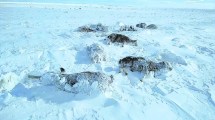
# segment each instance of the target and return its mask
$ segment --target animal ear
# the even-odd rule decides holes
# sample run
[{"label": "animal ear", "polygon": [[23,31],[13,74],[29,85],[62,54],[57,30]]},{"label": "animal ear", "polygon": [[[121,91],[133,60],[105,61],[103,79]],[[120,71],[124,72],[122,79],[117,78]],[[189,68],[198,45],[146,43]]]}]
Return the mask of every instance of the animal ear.
[{"label": "animal ear", "polygon": [[65,70],[62,66],[60,69],[61,74],[62,73],[66,71]]},{"label": "animal ear", "polygon": [[110,76],[113,80],[113,75],[111,75]]}]

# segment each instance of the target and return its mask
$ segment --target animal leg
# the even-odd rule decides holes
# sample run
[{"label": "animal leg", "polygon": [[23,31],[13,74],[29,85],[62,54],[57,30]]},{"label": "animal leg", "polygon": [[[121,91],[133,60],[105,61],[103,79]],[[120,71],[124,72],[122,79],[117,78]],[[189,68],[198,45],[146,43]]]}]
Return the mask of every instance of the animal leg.
[{"label": "animal leg", "polygon": [[119,73],[122,73],[123,71],[121,67],[119,70]]},{"label": "animal leg", "polygon": [[122,42],[121,47],[124,47],[124,43],[123,44]]},{"label": "animal leg", "polygon": [[127,77],[128,74],[126,70],[124,69],[123,68],[123,72]]}]

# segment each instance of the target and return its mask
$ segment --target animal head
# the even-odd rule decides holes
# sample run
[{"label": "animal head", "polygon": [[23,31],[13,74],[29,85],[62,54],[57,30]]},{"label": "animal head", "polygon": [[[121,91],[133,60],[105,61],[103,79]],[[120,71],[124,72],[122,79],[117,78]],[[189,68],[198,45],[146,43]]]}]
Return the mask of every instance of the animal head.
[{"label": "animal head", "polygon": [[113,40],[120,41],[125,41],[130,40],[129,37],[126,36],[121,34],[120,34],[113,33],[109,35],[108,38],[113,41]]},{"label": "animal head", "polygon": [[171,65],[167,62],[164,61],[157,63],[150,61],[146,62],[148,63],[147,67],[148,71],[157,71],[163,69],[172,70],[172,69]]},{"label": "animal head", "polygon": [[70,85],[71,86],[72,86],[78,82],[77,79],[77,75],[75,74],[66,74],[65,77],[66,83]]},{"label": "animal head", "polygon": [[160,68],[165,69],[172,70],[172,67],[170,63],[168,62],[163,61],[158,63]]},{"label": "animal head", "polygon": [[137,46],[137,40],[130,40],[130,44],[134,46]]},{"label": "animal head", "polygon": [[123,64],[130,63],[133,59],[133,57],[132,56],[128,56],[119,60],[119,64]]},{"label": "animal head", "polygon": [[65,73],[65,69],[61,67],[60,70],[61,73]]},{"label": "animal head", "polygon": [[116,38],[117,34],[113,33],[109,35],[108,38],[108,39],[112,40]]}]

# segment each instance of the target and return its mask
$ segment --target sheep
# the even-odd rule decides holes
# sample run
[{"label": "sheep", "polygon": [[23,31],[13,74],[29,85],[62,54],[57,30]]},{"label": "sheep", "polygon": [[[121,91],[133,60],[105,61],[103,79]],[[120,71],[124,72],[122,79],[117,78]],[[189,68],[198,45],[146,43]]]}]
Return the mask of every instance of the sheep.
[{"label": "sheep", "polygon": [[89,25],[91,26],[89,27],[96,31],[105,32],[106,32],[108,31],[108,27],[103,25],[100,23],[96,24]]},{"label": "sheep", "polygon": [[94,72],[86,71],[84,72],[77,73],[71,74],[66,74],[64,75],[68,84],[72,86],[76,83],[81,80],[86,80],[91,84],[95,81],[97,81],[101,83],[106,83],[108,85],[112,83],[113,81],[113,77],[100,72]]},{"label": "sheep", "polygon": [[119,32],[120,31],[137,31],[135,27],[130,25],[123,25],[125,26],[120,26]]},{"label": "sheep", "polygon": [[157,29],[157,26],[155,24],[151,24],[147,26],[146,29]]},{"label": "sheep", "polygon": [[136,27],[145,29],[146,27],[146,23],[138,23],[140,24],[136,24]]},{"label": "sheep", "polygon": [[94,82],[98,82],[98,88],[100,88],[100,90],[106,90],[110,85],[113,81],[114,79],[112,75],[110,76],[100,72],[94,72],[87,71],[83,72],[70,74],[63,74],[61,77],[61,79],[65,79],[64,82],[65,80],[65,85],[68,85],[72,88],[77,84],[81,82],[85,82],[89,83],[90,87]]},{"label": "sheep", "polygon": [[94,32],[96,31],[92,29],[87,26],[83,26],[79,27],[77,31],[82,32]]},{"label": "sheep", "polygon": [[125,69],[131,70],[129,71],[133,72],[137,71],[138,72],[142,72],[146,75],[147,75],[151,72],[155,72],[154,73],[164,69],[167,70],[172,70],[172,68],[170,64],[170,63],[164,61],[160,62],[157,63],[149,60],[144,59],[146,58],[140,57],[135,57],[129,56],[119,60],[119,65],[120,71],[118,72],[122,72],[126,74],[127,76],[127,71],[126,73]]},{"label": "sheep", "polygon": [[125,24],[121,22],[117,22],[115,26],[114,25],[114,30],[118,32],[127,31],[137,31],[137,29],[132,25],[125,25]]},{"label": "sheep", "polygon": [[124,45],[124,44],[128,44],[133,46],[137,46],[137,40],[132,40],[128,37],[124,35],[120,34],[113,33],[111,34],[106,38],[108,38],[107,41],[108,39],[108,44],[113,43],[121,44],[122,48]]},{"label": "sheep", "polygon": [[141,57],[138,57],[128,56],[124,58],[119,60],[120,71],[118,72],[122,72],[126,74],[127,75],[126,69],[128,69],[132,71],[142,71],[137,69],[139,68],[139,67],[142,62],[142,65],[145,61],[145,58]]},{"label": "sheep", "polygon": [[79,27],[77,31],[82,32],[107,32],[108,31],[108,27],[106,26],[104,26],[100,23],[96,24],[87,25]]}]

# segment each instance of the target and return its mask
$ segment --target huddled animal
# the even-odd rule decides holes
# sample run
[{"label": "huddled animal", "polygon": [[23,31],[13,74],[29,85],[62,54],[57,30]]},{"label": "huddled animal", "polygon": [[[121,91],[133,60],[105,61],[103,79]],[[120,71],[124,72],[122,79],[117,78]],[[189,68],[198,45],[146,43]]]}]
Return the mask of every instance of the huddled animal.
[{"label": "huddled animal", "polygon": [[72,86],[76,83],[81,80],[86,80],[91,84],[95,81],[101,82],[104,83],[111,84],[113,81],[113,77],[100,72],[94,72],[86,71],[84,72],[77,73],[71,74],[66,74],[64,75],[68,84]]},{"label": "huddled animal", "polygon": [[123,25],[125,26],[120,26],[120,30],[118,31],[137,31],[137,30],[134,26],[130,25]]},{"label": "huddled animal", "polygon": [[105,32],[106,32],[108,31],[108,27],[103,25],[100,23],[96,24],[89,25],[91,26],[89,27],[96,31]]},{"label": "huddled animal", "polygon": [[155,24],[151,24],[147,26],[146,25],[146,29],[157,29],[157,26]]},{"label": "huddled animal", "polygon": [[81,32],[96,32],[94,30],[86,26],[82,26],[78,28],[78,31]]},{"label": "huddled animal", "polygon": [[117,22],[115,26],[114,25],[114,30],[118,32],[127,31],[137,31],[137,29],[132,25],[127,25],[121,22]]},{"label": "huddled animal", "polygon": [[120,72],[122,72],[126,74],[127,76],[127,72],[126,70],[128,69],[132,71],[139,71],[139,72],[143,70],[142,69],[141,67],[140,70],[138,70],[138,68],[139,66],[144,64],[146,62],[145,58],[141,57],[139,57],[127,56],[127,57],[120,59],[119,62]]},{"label": "huddled animal", "polygon": [[137,40],[132,40],[128,37],[124,35],[120,34],[113,33],[111,34],[107,37],[107,40],[108,44],[112,43],[116,44],[120,44],[122,47],[126,44],[132,45],[133,46],[137,46]]},{"label": "huddled animal", "polygon": [[153,71],[155,72],[158,71],[162,69],[172,70],[172,68],[170,64],[170,63],[164,61],[160,62],[157,63],[152,61],[148,61],[147,64],[147,71],[150,71],[148,72]]},{"label": "huddled animal", "polygon": [[138,23],[140,24],[136,24],[136,27],[145,29],[146,27],[146,23]]},{"label": "huddled animal", "polygon": [[108,27],[103,25],[100,23],[96,24],[87,25],[79,27],[77,31],[82,32],[107,32],[108,31]]},{"label": "huddled animal", "polygon": [[157,29],[158,28],[155,24],[151,24],[147,25],[146,23],[140,23],[135,25],[137,26],[135,27],[146,29]]},{"label": "huddled animal", "polygon": [[157,72],[163,69],[172,70],[172,69],[171,65],[167,62],[164,61],[160,62],[157,63],[149,60],[146,60],[146,59],[142,57],[137,57],[129,56],[124,58],[123,58],[119,60],[119,64],[120,72],[122,72],[126,74],[127,76],[127,70],[129,70],[133,72],[137,71],[138,72],[143,72],[145,74],[149,74],[151,72]]},{"label": "huddled animal", "polygon": [[70,74],[65,74],[61,75],[61,78],[64,78],[66,83],[64,84],[67,84],[71,86],[72,87],[76,84],[80,82],[86,81],[90,84],[88,85],[92,85],[94,81],[98,82],[98,87],[103,90],[104,90],[112,83],[114,79],[112,75],[110,76],[100,72],[94,72],[87,71],[83,72]]},{"label": "huddled animal", "polygon": [[93,61],[95,63],[101,63],[102,61],[106,61],[106,55],[104,51],[104,48],[98,44],[95,43],[93,44],[92,45],[87,47],[87,51],[89,56],[92,62]]}]

